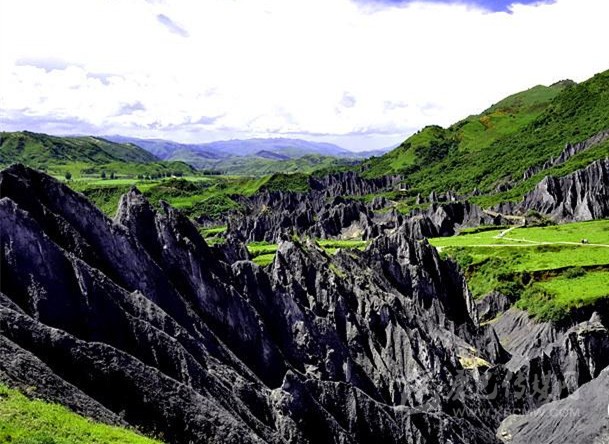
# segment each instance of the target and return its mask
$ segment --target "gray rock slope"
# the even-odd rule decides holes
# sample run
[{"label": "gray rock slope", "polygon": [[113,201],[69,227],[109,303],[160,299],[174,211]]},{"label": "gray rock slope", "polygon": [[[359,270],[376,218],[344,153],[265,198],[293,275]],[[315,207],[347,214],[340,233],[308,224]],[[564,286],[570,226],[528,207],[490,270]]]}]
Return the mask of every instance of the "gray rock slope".
[{"label": "gray rock slope", "polygon": [[[577,443],[604,444],[609,443],[609,370],[605,370],[594,380],[584,385],[578,390],[567,398],[544,405],[530,414],[509,416],[501,425],[498,432],[498,436],[505,444],[529,444],[535,442],[542,442],[548,444]],[[539,441],[542,436],[544,441]]]},{"label": "gray rock slope", "polygon": [[526,195],[523,202],[520,206],[520,210],[535,210],[541,213],[546,214],[559,221],[581,221],[609,217],[609,159],[595,161],[585,168],[564,177],[558,178],[551,176],[545,177],[536,187],[533,191]]},{"label": "gray rock slope", "polygon": [[[0,173],[0,205],[2,292],[0,315],[2,341],[0,368],[4,380],[37,387],[40,394],[98,419],[129,424],[171,442],[395,442],[411,441],[492,442],[495,430],[472,412],[453,419],[449,405],[437,404],[432,412],[417,408],[438,397],[447,397],[462,366],[458,357],[476,352],[490,363],[506,359],[491,330],[479,328],[464,281],[452,264],[441,261],[432,247],[399,233],[379,239],[362,255],[341,254],[333,261],[314,246],[283,241],[271,269],[266,272],[247,260],[229,263],[210,250],[188,219],[166,205],[157,213],[137,190],[123,196],[115,221],[107,218],[85,199],[49,177],[17,165]],[[477,396],[472,378],[469,396]]]},{"label": "gray rock slope", "polygon": [[352,197],[391,189],[393,182],[387,179],[383,181],[362,179],[354,174],[341,174],[340,177],[345,179],[345,183],[340,187],[335,176],[327,176],[322,183],[315,180],[309,193],[280,192],[262,192],[248,198],[241,198],[240,202],[247,210],[243,213],[235,214],[228,218],[228,233],[243,241],[275,241],[286,231],[318,238],[356,237],[369,240],[393,230],[405,223],[409,232],[417,238],[453,235],[460,228],[482,225],[503,225],[507,221],[500,215],[486,213],[479,207],[466,201],[432,202],[428,209],[412,211],[409,215],[403,215],[396,211],[384,197],[378,197],[367,203]]}]

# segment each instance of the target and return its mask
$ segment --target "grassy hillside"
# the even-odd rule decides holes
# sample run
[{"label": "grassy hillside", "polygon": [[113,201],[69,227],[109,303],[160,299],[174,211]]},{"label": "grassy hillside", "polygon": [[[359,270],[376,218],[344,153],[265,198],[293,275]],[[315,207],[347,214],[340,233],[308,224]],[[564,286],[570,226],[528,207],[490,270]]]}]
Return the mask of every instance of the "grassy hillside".
[{"label": "grassy hillside", "polygon": [[[270,152],[265,156],[256,155],[235,157],[224,159],[211,159],[194,152],[179,151],[170,159],[181,160],[201,170],[210,171],[231,175],[258,176],[281,172],[282,173],[311,173],[315,170],[357,165],[359,161],[354,159],[340,158],[315,154],[310,154],[295,158],[280,158],[286,156]],[[277,158],[270,158],[272,153]]]},{"label": "grassy hillside", "polygon": [[63,406],[47,403],[40,400],[32,400],[17,391],[0,384],[0,442],[18,444],[106,444],[110,443],[123,444],[151,444],[160,442],[138,435],[133,431],[94,422],[74,413]]},{"label": "grassy hillside", "polygon": [[142,163],[155,162],[157,158],[143,149],[131,144],[119,144],[95,137],[59,137],[25,131],[23,132],[0,132],[0,159],[4,162],[29,162],[32,166],[36,165],[43,166],[50,163],[59,162],[72,162],[77,161],[98,164],[118,161]]},{"label": "grassy hillside", "polygon": [[0,166],[21,163],[47,172],[57,176],[63,176],[69,171],[74,179],[82,177],[107,176],[116,175],[134,177],[138,176],[162,177],[175,174],[180,175],[193,174],[194,169],[183,162],[166,162],[160,161],[147,151],[132,144],[119,144],[95,137],[60,137],[23,131],[25,132],[0,132]]},{"label": "grassy hillside", "polygon": [[[464,270],[474,297],[481,297],[495,290],[521,298],[516,305],[543,319],[557,319],[565,315],[572,308],[592,303],[600,298],[609,297],[609,220],[595,221],[543,227],[517,228],[508,230],[496,229],[444,238],[429,239],[431,243],[440,249],[441,253],[456,260]],[[586,239],[589,243],[581,244],[582,239]]]},{"label": "grassy hillside", "polygon": [[[425,128],[405,141],[400,147],[384,156],[367,161],[362,166],[365,176],[374,177],[397,172],[405,174],[411,195],[452,189],[462,193],[470,192],[477,188],[487,195],[485,202],[490,204],[506,199],[516,199],[535,185],[536,181],[530,181],[512,191],[498,195],[494,191],[498,185],[510,181],[518,183],[527,168],[540,164],[561,152],[567,142],[579,142],[609,127],[609,70],[579,84],[566,81],[547,87],[539,86],[507,98],[479,115],[470,117],[446,129],[434,126]],[[604,158],[603,152],[595,154]]]}]

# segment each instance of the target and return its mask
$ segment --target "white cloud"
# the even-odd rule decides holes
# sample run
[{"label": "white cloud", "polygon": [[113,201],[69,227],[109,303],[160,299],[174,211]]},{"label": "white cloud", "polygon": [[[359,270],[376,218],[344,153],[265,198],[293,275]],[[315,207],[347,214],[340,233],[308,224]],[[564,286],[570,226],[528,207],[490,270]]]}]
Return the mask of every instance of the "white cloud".
[{"label": "white cloud", "polygon": [[75,122],[74,133],[99,126],[100,131],[190,141],[289,134],[321,138],[361,148],[389,145],[428,123],[449,124],[469,114],[478,112],[505,96],[540,83],[549,84],[566,77],[580,81],[609,68],[605,21],[609,14],[609,3],[605,0],[563,0],[535,6],[513,5],[511,13],[493,13],[469,6],[415,3],[399,7],[366,7],[350,0],[177,0],[173,1],[109,0],[0,0],[0,118],[12,126],[27,125],[28,119]]}]

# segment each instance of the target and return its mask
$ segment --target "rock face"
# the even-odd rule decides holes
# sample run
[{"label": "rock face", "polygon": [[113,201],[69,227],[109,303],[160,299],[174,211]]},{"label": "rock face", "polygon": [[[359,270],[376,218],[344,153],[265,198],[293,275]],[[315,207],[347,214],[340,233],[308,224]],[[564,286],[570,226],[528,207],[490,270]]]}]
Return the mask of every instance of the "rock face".
[{"label": "rock face", "polygon": [[560,221],[582,221],[609,217],[609,159],[596,161],[585,168],[564,177],[558,178],[550,176],[544,178],[533,191],[526,195],[523,202],[519,207],[520,211],[534,210]]},{"label": "rock face", "polygon": [[[133,425],[170,443],[210,442],[323,443],[434,443],[499,443],[497,429],[508,413],[526,413],[548,402],[564,399],[601,374],[609,355],[607,332],[602,316],[571,325],[544,339],[547,349],[500,345],[514,328],[507,316],[501,328],[480,325],[475,305],[455,264],[442,260],[428,242],[414,238],[406,222],[386,233],[379,232],[365,251],[340,251],[331,257],[313,243],[299,243],[277,230],[280,243],[274,262],[264,269],[254,264],[233,232],[225,250],[209,248],[187,217],[165,204],[157,212],[136,189],[122,197],[115,219],[109,220],[86,199],[50,177],[18,165],[0,172],[0,379],[16,386],[36,386],[37,394],[104,422]],[[351,216],[348,204],[334,199],[333,204],[302,202],[295,196],[261,195],[259,204],[282,205],[286,212],[313,204],[325,216],[307,229],[336,233]],[[356,207],[360,223],[378,230],[378,225],[360,217],[368,210]],[[536,393],[535,381],[542,381],[550,388],[545,396]]]},{"label": "rock face", "polygon": [[400,176],[385,176],[373,179],[367,179],[363,178],[354,172],[343,172],[319,177],[310,177],[309,181],[309,185],[312,190],[324,193],[328,196],[364,195],[392,189],[397,186],[402,179]]},{"label": "rock face", "polygon": [[340,197],[326,197],[318,193],[266,192],[242,201],[249,207],[246,215],[240,214],[230,218],[228,224],[228,231],[238,238],[244,241],[276,241],[286,231],[322,238],[341,237],[362,237],[367,239],[378,233],[373,230],[372,218],[374,214],[370,207],[362,202],[353,200],[346,200]]},{"label": "rock face", "polygon": [[[498,436],[504,444],[529,444],[535,442],[543,442],[549,444],[576,443],[604,444],[609,443],[609,418],[607,410],[609,403],[609,395],[607,391],[609,384],[609,370],[604,370],[597,378],[583,386],[567,398],[547,404],[537,410],[533,414],[509,416],[501,425],[498,431]],[[543,441],[538,440],[543,436]]]},{"label": "rock face", "polygon": [[274,242],[287,231],[317,238],[355,238],[372,239],[381,234],[388,233],[403,224],[411,235],[417,238],[445,236],[453,235],[460,228],[484,225],[499,225],[509,223],[502,216],[485,212],[479,207],[469,202],[458,202],[432,203],[427,209],[413,211],[406,217],[392,208],[388,209],[389,203],[385,198],[375,198],[369,203],[333,195],[330,191],[305,193],[277,192],[264,192],[249,198],[244,198],[241,203],[248,208],[246,215],[240,214],[230,218],[228,224],[230,233],[244,241],[265,241]]},{"label": "rock face", "polygon": [[464,202],[454,202],[442,204],[433,204],[426,210],[413,212],[404,222],[412,236],[419,238],[430,237],[450,236],[455,234],[458,228],[469,227],[475,227],[481,225],[501,225],[507,222],[502,216],[490,214],[485,212],[478,206],[466,201]]},{"label": "rock face", "polygon": [[237,238],[246,241],[275,241],[287,232],[322,238],[359,238],[370,239],[376,236],[386,228],[395,228],[398,224],[396,219],[389,220],[384,212],[380,225],[373,222],[375,212],[389,206],[385,198],[375,198],[368,204],[360,200],[347,199],[343,196],[357,197],[392,190],[402,178],[398,176],[388,176],[376,179],[365,179],[353,172],[345,172],[319,177],[309,177],[309,192],[303,193],[276,191],[265,191],[248,198],[241,197],[239,201],[247,211],[228,217],[228,231]]}]

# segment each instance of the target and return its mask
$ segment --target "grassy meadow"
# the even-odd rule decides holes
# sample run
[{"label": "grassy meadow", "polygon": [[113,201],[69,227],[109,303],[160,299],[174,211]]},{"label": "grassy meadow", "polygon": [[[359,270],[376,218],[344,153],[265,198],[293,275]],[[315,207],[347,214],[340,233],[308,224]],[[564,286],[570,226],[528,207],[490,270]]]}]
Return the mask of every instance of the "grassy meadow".
[{"label": "grassy meadow", "polygon": [[565,315],[570,309],[592,303],[600,298],[609,297],[609,220],[594,221],[541,227],[523,227],[466,233],[451,237],[430,239],[430,243],[438,248],[443,256],[451,257],[463,267],[473,296],[479,298],[495,290],[521,298],[516,305],[543,319],[557,319]]}]

